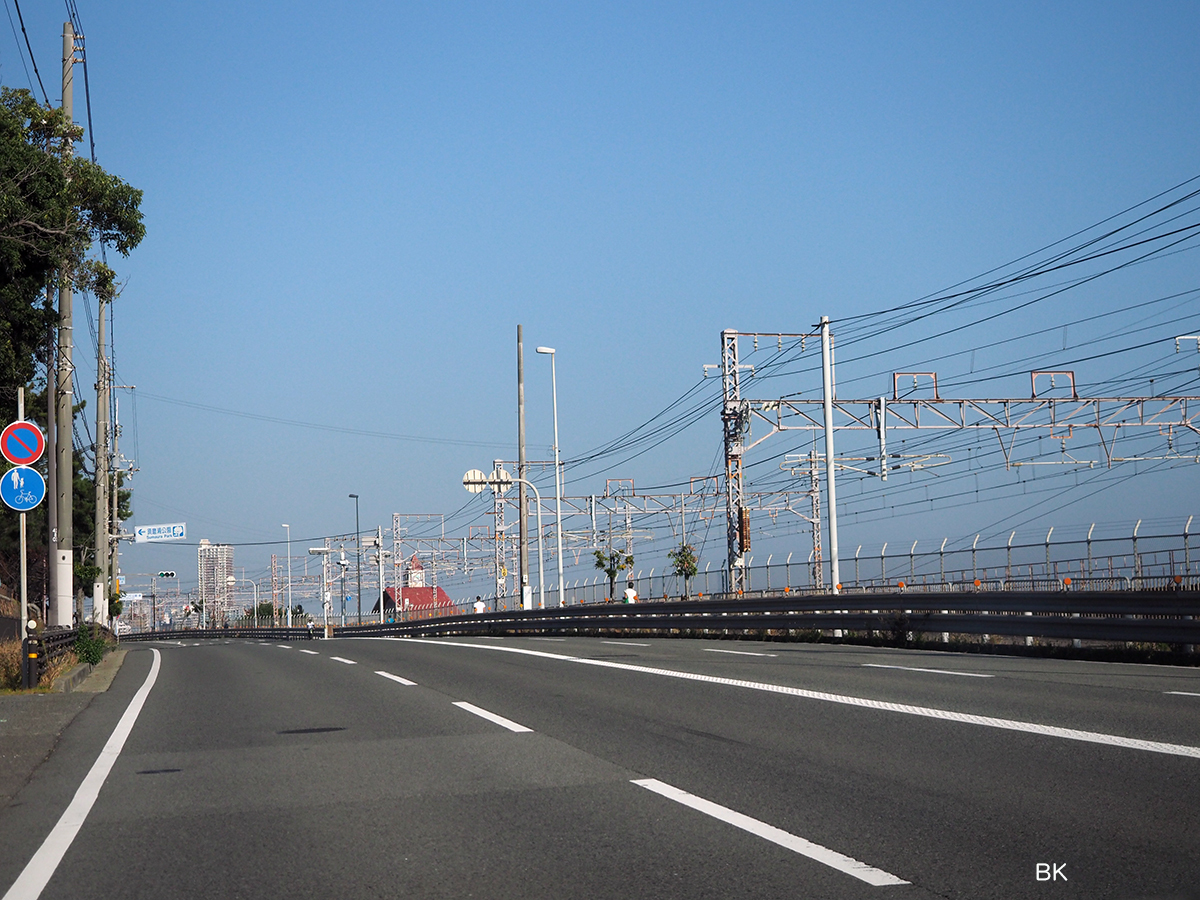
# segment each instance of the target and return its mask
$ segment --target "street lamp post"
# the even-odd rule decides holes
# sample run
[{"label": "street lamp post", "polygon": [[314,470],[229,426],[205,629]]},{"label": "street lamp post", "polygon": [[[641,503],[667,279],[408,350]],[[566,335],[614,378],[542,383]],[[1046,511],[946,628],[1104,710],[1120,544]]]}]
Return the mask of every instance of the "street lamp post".
[{"label": "street lamp post", "polygon": [[552,371],[552,387],[554,430],[554,460],[555,482],[556,516],[556,542],[559,606],[564,605],[563,552],[562,543],[561,508],[561,494],[560,455],[557,407],[556,372],[556,352],[554,348],[546,347],[536,347],[536,353],[550,356]]},{"label": "street lamp post", "polygon": [[[512,482],[523,484],[534,491],[537,510],[539,578],[539,608],[544,608],[544,551],[540,494],[534,484],[526,479],[511,476],[506,472],[501,472],[505,477],[501,479],[492,480],[484,478],[483,473],[473,469],[463,478],[463,485],[470,493],[479,493],[487,483],[494,491],[502,493]],[[524,594],[521,601],[524,606]]]},{"label": "street lamp post", "polygon": [[249,584],[253,587],[254,616],[254,627],[258,628],[258,592],[257,583],[247,579],[237,579],[235,576],[231,575],[226,577],[226,585],[230,587],[234,586],[238,583]]},{"label": "street lamp post", "polygon": [[332,606],[328,588],[327,560],[332,552],[332,548],[325,547],[309,548],[308,553],[312,555],[317,555],[321,557],[322,565],[321,588],[321,596],[324,618],[324,631],[326,639],[332,637],[330,618],[332,614]]},{"label": "street lamp post", "polygon": [[291,562],[291,556],[290,549],[291,545],[290,536],[290,524],[281,525],[287,530],[287,538],[288,560],[287,570],[288,574],[287,593],[287,610],[286,623],[288,628],[292,628],[292,585]]},{"label": "street lamp post", "polygon": [[362,607],[361,548],[360,522],[359,515],[359,495],[355,493],[347,495],[355,501],[356,517],[356,529],[355,533],[356,543],[357,600],[357,617],[356,624],[361,625]]},{"label": "street lamp post", "polygon": [[341,596],[340,600],[341,616],[341,627],[345,628],[346,624],[346,604],[345,585],[346,571],[348,567],[348,562],[344,557],[344,550],[339,559],[336,561],[341,571]]}]

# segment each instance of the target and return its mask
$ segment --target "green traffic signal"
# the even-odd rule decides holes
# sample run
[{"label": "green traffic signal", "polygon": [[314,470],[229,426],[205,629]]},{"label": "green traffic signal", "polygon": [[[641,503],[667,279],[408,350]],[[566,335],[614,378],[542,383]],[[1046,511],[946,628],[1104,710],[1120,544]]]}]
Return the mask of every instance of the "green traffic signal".
[{"label": "green traffic signal", "polygon": [[158,577],[167,578],[175,578],[177,574],[173,571],[161,571],[157,573]]}]

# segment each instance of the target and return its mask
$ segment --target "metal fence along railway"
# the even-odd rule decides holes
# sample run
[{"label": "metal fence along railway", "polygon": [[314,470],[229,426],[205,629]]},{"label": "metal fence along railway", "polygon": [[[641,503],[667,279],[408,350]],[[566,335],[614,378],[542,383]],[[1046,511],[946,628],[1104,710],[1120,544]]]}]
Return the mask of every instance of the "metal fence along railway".
[{"label": "metal fence along railway", "polygon": [[[1189,653],[1200,640],[1200,590],[1173,580],[1157,590],[1102,591],[1084,590],[1032,591],[994,591],[981,584],[969,590],[848,591],[840,594],[806,594],[798,592],[628,604],[598,603],[547,609],[499,611],[340,627],[335,630],[339,636],[399,636],[637,632],[642,633],[773,633],[831,631],[889,635],[941,634],[944,641],[952,635],[997,635],[1039,638],[1177,645]],[[247,628],[144,632],[126,637],[122,640],[168,640],[228,636],[294,641],[311,637],[307,628]]]}]

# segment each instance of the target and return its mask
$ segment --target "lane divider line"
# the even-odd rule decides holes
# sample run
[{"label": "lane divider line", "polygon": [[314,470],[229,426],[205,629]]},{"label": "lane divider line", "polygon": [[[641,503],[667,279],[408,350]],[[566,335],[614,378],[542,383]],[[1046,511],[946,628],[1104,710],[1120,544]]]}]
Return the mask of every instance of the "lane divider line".
[{"label": "lane divider line", "polygon": [[293,649],[287,644],[279,644],[275,646],[277,646],[282,649]]},{"label": "lane divider line", "polygon": [[1200,693],[1191,692],[1183,691],[1166,691],[1165,694],[1187,696],[1200,697]]},{"label": "lane divider line", "polygon": [[935,669],[882,664],[869,664],[862,664],[862,667],[868,667],[886,669],[897,669],[909,671],[948,675],[968,677],[985,678],[992,678],[996,676],[990,674],[974,673]]},{"label": "lane divider line", "polygon": [[625,641],[610,641],[606,640],[601,643],[620,646],[650,647],[650,644]]},{"label": "lane divider line", "polygon": [[568,639],[564,638],[542,637],[533,637],[529,640],[545,641],[558,642],[564,642]]},{"label": "lane divider line", "polygon": [[1200,759],[1200,747],[1149,740],[1042,724],[869,699],[779,685],[618,662],[612,660],[575,657],[524,648],[416,638],[387,638],[392,640],[520,654],[586,665],[749,689],[862,708],[904,714],[1110,746]]},{"label": "lane divider line", "polygon": [[376,674],[393,681],[406,686],[417,686],[416,682],[404,678],[378,669],[375,673]]},{"label": "lane divider line", "polygon": [[75,838],[91,810],[106,779],[117,760],[159,674],[161,658],[160,651],[152,648],[153,659],[150,670],[143,684],[135,694],[99,755],[57,823],[14,883],[5,894],[3,900],[37,900]]},{"label": "lane divider line", "polygon": [[754,656],[759,657],[777,657],[777,654],[722,649],[712,648],[701,648],[706,652],[715,652],[728,654]]},{"label": "lane divider line", "polygon": [[472,713],[516,733],[529,733],[533,730],[508,719],[464,701],[453,702],[456,707]]},{"label": "lane divider line", "polygon": [[893,886],[911,883],[887,872],[738,812],[654,779],[637,779],[632,783],[695,810],[705,814],[874,886]]},{"label": "lane divider line", "polygon": [[331,656],[330,659],[345,664],[352,665],[357,664],[356,661],[351,660],[344,658],[336,656]]},{"label": "lane divider line", "polygon": [[311,655],[320,655],[317,651],[310,650],[302,648],[297,648],[300,653]]}]

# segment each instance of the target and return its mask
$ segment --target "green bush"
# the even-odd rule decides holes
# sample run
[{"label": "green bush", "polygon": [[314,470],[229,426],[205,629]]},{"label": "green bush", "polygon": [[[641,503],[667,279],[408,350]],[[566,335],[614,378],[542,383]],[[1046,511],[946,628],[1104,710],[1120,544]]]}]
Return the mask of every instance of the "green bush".
[{"label": "green bush", "polygon": [[92,637],[84,627],[80,627],[74,649],[81,663],[98,664],[102,659],[107,649],[107,645],[103,637]]}]

